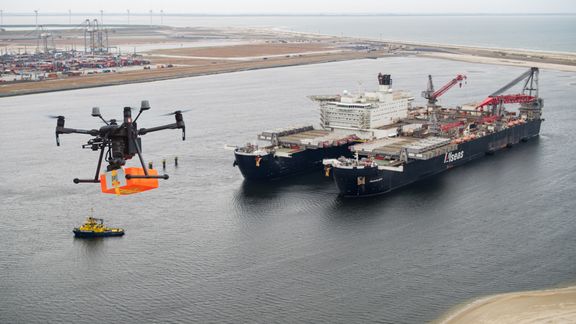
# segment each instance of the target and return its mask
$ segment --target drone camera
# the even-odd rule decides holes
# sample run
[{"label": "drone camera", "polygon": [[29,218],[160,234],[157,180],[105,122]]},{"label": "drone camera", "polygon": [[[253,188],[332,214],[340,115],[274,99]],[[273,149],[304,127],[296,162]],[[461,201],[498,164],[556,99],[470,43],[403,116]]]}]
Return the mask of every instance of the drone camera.
[{"label": "drone camera", "polygon": [[88,148],[94,151],[98,151],[101,147],[102,142],[103,144],[103,139],[98,137],[93,139],[88,140],[87,144],[83,144],[82,147],[84,149],[88,149]]}]

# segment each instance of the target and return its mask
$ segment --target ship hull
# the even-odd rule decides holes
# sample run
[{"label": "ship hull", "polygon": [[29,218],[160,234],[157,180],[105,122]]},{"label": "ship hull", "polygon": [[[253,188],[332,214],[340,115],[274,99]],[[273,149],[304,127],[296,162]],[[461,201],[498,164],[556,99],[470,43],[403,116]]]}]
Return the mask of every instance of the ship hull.
[{"label": "ship hull", "polygon": [[[251,181],[265,181],[283,178],[290,176],[319,170],[323,168],[322,159],[337,158],[341,156],[351,157],[352,155],[347,145],[342,145],[333,147],[313,149],[308,149],[292,154],[291,157],[283,157],[272,154],[259,155],[247,154],[235,151],[235,160],[234,165],[238,166],[245,179]],[[257,164],[257,157],[261,158]]]},{"label": "ship hull", "polygon": [[107,231],[103,232],[85,231],[74,229],[73,231],[75,235],[75,237],[80,238],[88,238],[107,237],[122,236],[124,235],[124,231]]},{"label": "ship hull", "polygon": [[541,120],[533,120],[506,129],[459,145],[452,155],[441,155],[428,160],[411,160],[403,166],[402,172],[378,169],[378,167],[342,168],[337,167],[333,169],[333,177],[341,195],[347,197],[372,196],[382,194],[429,177],[451,168],[459,166],[499,150],[529,139],[538,136],[540,131]]}]

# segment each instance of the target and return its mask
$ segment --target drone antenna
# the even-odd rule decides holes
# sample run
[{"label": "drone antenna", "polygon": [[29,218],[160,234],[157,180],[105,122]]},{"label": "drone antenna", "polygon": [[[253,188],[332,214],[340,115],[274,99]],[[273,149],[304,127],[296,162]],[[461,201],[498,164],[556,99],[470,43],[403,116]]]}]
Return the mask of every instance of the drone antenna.
[{"label": "drone antenna", "polygon": [[145,111],[151,109],[150,105],[148,100],[142,100],[140,110],[137,116],[134,120],[133,122],[136,122],[140,115]]},{"label": "drone antenna", "polygon": [[92,114],[90,114],[94,117],[99,117],[106,125],[110,125],[109,124],[102,116],[100,112],[99,107],[93,107],[92,110]]}]

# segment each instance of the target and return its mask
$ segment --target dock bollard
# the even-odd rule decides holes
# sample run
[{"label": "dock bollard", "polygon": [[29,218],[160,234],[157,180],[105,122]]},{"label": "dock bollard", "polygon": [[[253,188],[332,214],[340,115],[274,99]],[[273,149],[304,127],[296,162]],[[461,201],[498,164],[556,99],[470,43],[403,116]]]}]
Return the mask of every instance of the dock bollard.
[{"label": "dock bollard", "polygon": [[178,159],[177,155],[174,159],[174,164],[177,168],[178,164]]},{"label": "dock bollard", "polygon": [[162,162],[162,166],[164,171],[166,168],[166,159],[163,159]]},{"label": "dock bollard", "polygon": [[148,163],[148,168],[151,169],[153,169],[153,163],[151,162]]}]

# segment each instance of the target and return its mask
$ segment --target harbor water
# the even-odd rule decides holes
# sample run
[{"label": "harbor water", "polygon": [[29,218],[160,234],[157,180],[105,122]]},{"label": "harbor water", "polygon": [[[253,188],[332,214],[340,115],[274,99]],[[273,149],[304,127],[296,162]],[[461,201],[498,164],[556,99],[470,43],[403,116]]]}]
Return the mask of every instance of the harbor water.
[{"label": "harbor water", "polygon": [[[383,196],[357,200],[339,198],[334,183],[320,172],[265,184],[245,183],[224,145],[252,142],[259,131],[319,121],[318,110],[308,95],[375,89],[379,72],[392,74],[394,88],[410,90],[421,105],[420,91],[425,89],[429,73],[439,86],[461,72],[468,76],[468,83],[447,93],[439,103],[453,105],[479,101],[523,72],[525,68],[497,66],[408,57],[395,57],[259,70],[155,82],[12,97],[0,99],[0,209],[0,323],[119,323],[287,323],[420,323],[433,320],[455,305],[487,294],[570,285],[576,278],[576,225],[574,221],[576,178],[574,130],[576,73],[540,70],[541,97],[545,99],[541,137]],[[186,109],[187,140],[182,142],[178,130],[153,133],[143,136],[144,158],[159,167],[165,158],[170,179],[162,180],[158,189],[136,195],[120,196],[102,194],[98,185],[72,183],[72,178],[90,178],[95,172],[97,153],[80,148],[90,137],[83,135],[61,135],[61,147],[55,147],[54,130],[57,122],[46,115],[65,115],[67,127],[96,128],[103,124],[90,115],[92,106],[98,106],[105,118],[121,118],[122,106],[137,106],[145,98],[153,107],[140,118],[139,127],[150,127],[173,122],[173,117],[160,115],[179,109]],[[126,229],[124,237],[93,240],[74,239],[72,229],[82,223],[92,210],[110,226]],[[179,157],[179,167],[173,165],[173,157]]]}]

